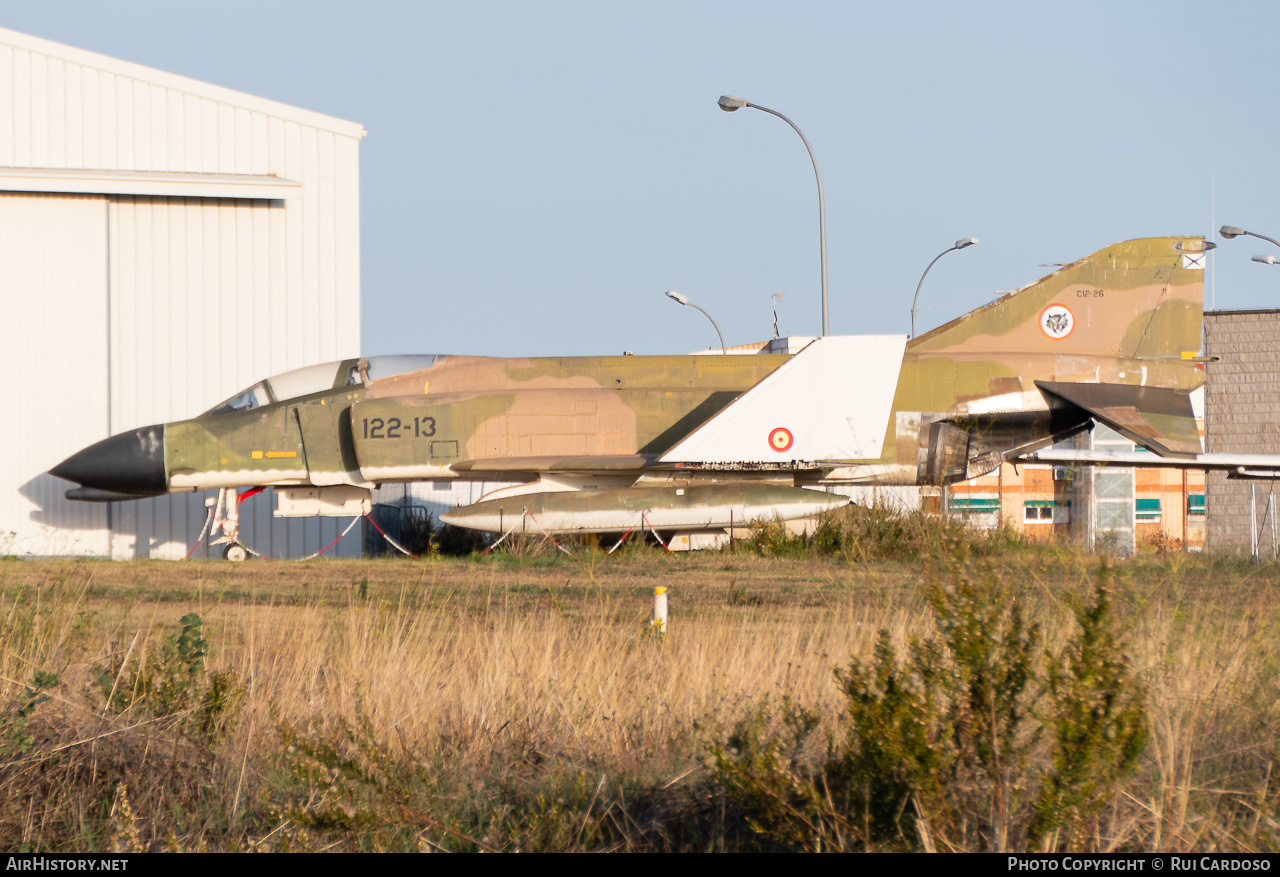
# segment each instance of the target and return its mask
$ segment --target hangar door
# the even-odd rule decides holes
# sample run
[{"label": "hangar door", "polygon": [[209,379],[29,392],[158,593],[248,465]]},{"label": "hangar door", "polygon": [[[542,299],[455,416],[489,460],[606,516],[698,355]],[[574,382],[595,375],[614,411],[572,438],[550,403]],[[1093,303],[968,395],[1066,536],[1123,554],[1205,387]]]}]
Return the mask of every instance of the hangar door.
[{"label": "hangar door", "polygon": [[[182,558],[202,529],[206,496],[191,494],[103,505],[67,502],[63,495],[69,485],[42,473],[84,446],[138,426],[191,417],[263,377],[303,365],[353,356],[358,328],[358,264],[351,256],[346,227],[324,221],[324,188],[318,198],[305,198],[301,184],[273,177],[162,173],[141,182],[128,172],[0,169],[0,290],[5,310],[0,322],[0,349],[9,372],[0,447],[0,555],[106,555],[114,557]],[[338,535],[338,519],[272,519],[270,496],[260,495],[242,505],[240,530],[249,544],[266,554],[298,556],[317,550]],[[341,555],[359,552],[358,540],[348,540],[336,549]]]},{"label": "hangar door", "polygon": [[[44,473],[72,453],[100,439],[138,426],[190,417],[266,374],[283,370],[288,305],[284,263],[286,228],[280,202],[263,199],[155,197],[122,195],[0,192],[0,292],[4,305],[0,341],[7,371],[4,429],[0,431],[0,555],[92,555],[181,558],[198,535],[205,517],[204,495],[185,495],[114,504],[70,502],[63,497],[69,485]],[[242,532],[264,553],[297,553],[310,544],[318,548],[335,522],[273,520],[268,496],[242,507]]]},{"label": "hangar door", "polygon": [[69,485],[44,473],[53,465],[109,432],[108,332],[107,199],[100,195],[0,193],[0,342],[5,373],[4,429],[0,429],[0,554],[103,554],[109,550],[106,505],[67,502],[62,495]]},{"label": "hangar door", "polygon": [[[263,199],[202,198],[120,195],[110,195],[105,229],[108,249],[111,396],[110,435],[150,424],[190,418],[267,375],[285,369],[287,312],[286,247],[287,226],[282,202]],[[113,504],[113,558],[182,558],[200,533],[206,513],[204,492]],[[271,557],[300,548],[305,538],[320,548],[319,523],[272,520],[269,497],[263,496],[241,506],[241,528],[246,542]]]}]

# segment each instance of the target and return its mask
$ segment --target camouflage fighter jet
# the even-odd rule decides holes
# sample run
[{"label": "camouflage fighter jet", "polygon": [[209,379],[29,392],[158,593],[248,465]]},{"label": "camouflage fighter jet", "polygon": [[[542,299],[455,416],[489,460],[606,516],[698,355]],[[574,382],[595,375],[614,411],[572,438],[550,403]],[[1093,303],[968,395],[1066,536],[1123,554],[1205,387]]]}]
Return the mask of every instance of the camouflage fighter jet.
[{"label": "camouflage fighter jet", "polygon": [[1160,456],[1186,464],[1202,450],[1188,394],[1204,382],[1201,347],[1204,240],[1196,236],[1132,240],[1108,247],[921,336],[823,336],[791,355],[768,351],[737,355],[508,358],[448,355],[373,357],[311,366],[265,379],[194,419],[126,431],[84,449],[50,471],[81,486],[67,492],[71,499],[111,501],[218,488],[218,522],[230,557],[244,557],[238,542],[235,489],[273,487],[279,515],[352,515],[369,511],[372,487],[392,481],[518,481],[441,516],[446,522],[491,532],[610,533],[637,527],[689,536],[692,547],[714,544],[729,527],[762,517],[802,518],[848,501],[823,487],[859,483],[936,485],[978,476],[1087,428],[1096,417]]}]

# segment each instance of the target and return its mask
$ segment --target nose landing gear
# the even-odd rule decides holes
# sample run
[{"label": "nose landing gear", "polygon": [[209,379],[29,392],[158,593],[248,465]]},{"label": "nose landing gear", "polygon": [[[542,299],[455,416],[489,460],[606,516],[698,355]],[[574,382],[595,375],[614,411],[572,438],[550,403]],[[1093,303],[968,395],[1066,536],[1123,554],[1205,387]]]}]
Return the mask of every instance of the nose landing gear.
[{"label": "nose landing gear", "polygon": [[209,500],[205,502],[214,506],[214,518],[211,534],[221,529],[222,535],[210,541],[210,545],[224,544],[226,547],[223,552],[224,559],[234,562],[240,562],[247,559],[248,553],[238,540],[239,509],[240,497],[234,489],[223,488],[218,491],[217,500]]}]

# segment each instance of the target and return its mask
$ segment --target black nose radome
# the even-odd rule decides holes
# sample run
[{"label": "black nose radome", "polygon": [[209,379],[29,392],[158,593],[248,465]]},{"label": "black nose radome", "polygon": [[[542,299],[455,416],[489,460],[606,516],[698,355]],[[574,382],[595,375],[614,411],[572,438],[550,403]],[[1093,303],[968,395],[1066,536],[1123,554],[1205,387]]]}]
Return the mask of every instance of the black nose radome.
[{"label": "black nose radome", "polygon": [[85,487],[131,495],[153,495],[166,492],[168,487],[164,459],[164,425],[153,425],[118,434],[97,443],[77,453],[50,470],[51,475],[80,484]]}]

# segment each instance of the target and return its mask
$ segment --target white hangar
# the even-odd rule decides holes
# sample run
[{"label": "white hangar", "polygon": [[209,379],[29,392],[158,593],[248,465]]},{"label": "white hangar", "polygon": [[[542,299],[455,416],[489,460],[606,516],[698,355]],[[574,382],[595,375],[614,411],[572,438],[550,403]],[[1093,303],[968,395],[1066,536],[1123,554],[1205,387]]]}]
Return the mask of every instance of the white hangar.
[{"label": "white hangar", "polygon": [[[176,558],[185,555],[205,522],[204,494],[105,505],[69,502],[62,495],[71,485],[43,473],[69,455],[100,438],[143,425],[194,416],[263,377],[305,365],[359,355],[359,257],[358,146],[366,131],[360,125],[0,28],[0,347],[9,371],[0,438],[0,554]],[[350,519],[272,519],[268,495],[244,503],[242,530],[246,541],[266,555],[298,556],[326,545]],[[358,533],[338,546],[343,555],[360,552]]]}]

